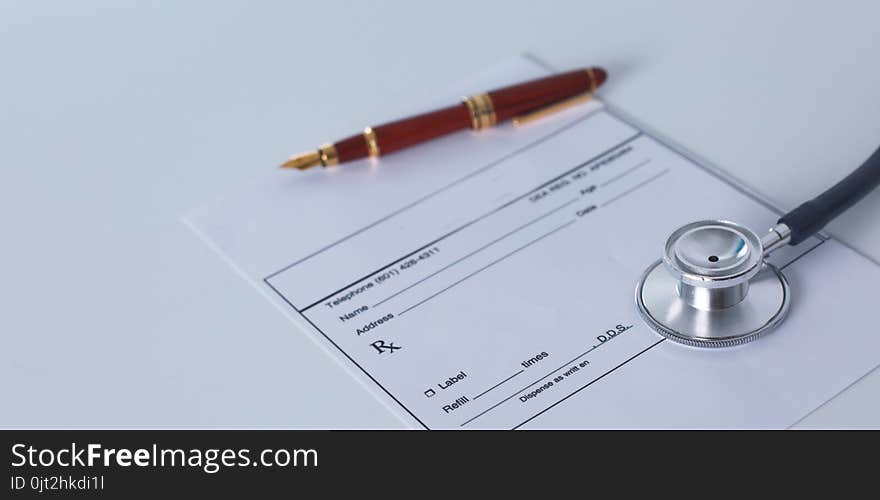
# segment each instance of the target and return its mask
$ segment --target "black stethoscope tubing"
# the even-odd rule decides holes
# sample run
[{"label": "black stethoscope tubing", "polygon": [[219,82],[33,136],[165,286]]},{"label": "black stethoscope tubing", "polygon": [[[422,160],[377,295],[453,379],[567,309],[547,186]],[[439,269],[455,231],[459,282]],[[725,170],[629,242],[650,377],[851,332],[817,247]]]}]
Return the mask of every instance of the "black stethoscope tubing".
[{"label": "black stethoscope tubing", "polygon": [[862,199],[880,184],[880,147],[859,167],[845,178],[821,194],[783,215],[777,222],[786,225],[791,230],[790,245],[796,245],[819,231],[832,220]]}]

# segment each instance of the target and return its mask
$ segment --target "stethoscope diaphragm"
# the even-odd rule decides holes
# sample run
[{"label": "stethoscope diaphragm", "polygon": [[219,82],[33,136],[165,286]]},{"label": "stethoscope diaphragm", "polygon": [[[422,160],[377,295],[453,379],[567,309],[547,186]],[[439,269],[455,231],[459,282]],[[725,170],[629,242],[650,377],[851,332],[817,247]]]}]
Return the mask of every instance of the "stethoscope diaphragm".
[{"label": "stethoscope diaphragm", "polygon": [[705,220],[685,225],[674,232],[667,240],[663,257],[647,269],[638,282],[636,300],[639,312],[646,323],[663,336],[681,343],[698,347],[728,347],[748,342],[769,331],[785,318],[790,302],[790,290],[787,280],[777,268],[764,262],[762,241],[750,229],[728,221]]}]

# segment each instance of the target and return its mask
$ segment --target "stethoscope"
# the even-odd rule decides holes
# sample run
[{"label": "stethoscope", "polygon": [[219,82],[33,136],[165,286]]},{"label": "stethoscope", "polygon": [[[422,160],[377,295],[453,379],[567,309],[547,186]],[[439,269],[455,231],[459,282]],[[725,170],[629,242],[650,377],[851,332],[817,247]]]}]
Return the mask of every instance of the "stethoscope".
[{"label": "stethoscope", "polygon": [[782,216],[763,238],[744,226],[724,220],[706,220],[690,223],[674,231],[666,242],[662,256],[643,273],[636,289],[636,302],[640,315],[650,327],[670,340],[696,347],[729,347],[749,342],[772,330],[784,320],[790,305],[790,285],[780,269],[765,261],[765,256],[786,245],[796,245],[815,234],[829,222],[865,196],[880,183],[880,148],[858,169],[823,193]]}]

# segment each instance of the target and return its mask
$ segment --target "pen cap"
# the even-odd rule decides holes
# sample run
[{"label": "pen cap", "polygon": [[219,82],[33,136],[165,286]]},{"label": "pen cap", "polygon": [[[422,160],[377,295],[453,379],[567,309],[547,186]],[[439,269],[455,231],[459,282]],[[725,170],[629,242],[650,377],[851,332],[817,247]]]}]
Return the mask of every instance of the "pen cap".
[{"label": "pen cap", "polygon": [[489,92],[498,121],[504,121],[526,112],[531,111],[582,93],[594,91],[606,81],[608,75],[602,68],[588,68],[563,73],[507,87]]}]

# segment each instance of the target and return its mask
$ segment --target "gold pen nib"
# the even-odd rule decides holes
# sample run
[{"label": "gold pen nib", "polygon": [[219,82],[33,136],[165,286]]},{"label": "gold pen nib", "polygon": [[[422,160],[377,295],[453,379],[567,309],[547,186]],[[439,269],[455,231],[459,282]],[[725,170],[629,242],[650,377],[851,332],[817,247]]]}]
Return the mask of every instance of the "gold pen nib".
[{"label": "gold pen nib", "polygon": [[322,161],[321,153],[317,151],[305,153],[291,156],[289,159],[280,165],[283,168],[294,168],[304,170],[314,166],[321,165]]}]

